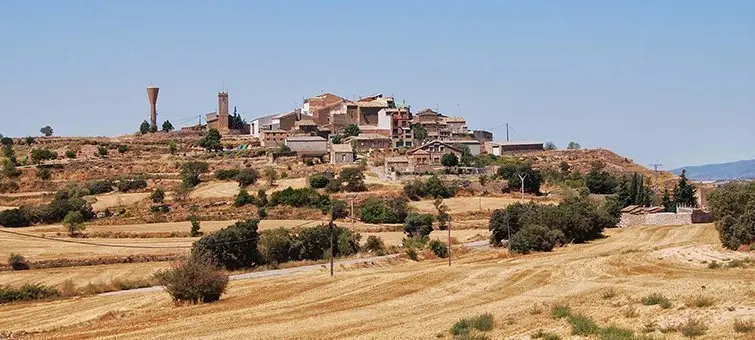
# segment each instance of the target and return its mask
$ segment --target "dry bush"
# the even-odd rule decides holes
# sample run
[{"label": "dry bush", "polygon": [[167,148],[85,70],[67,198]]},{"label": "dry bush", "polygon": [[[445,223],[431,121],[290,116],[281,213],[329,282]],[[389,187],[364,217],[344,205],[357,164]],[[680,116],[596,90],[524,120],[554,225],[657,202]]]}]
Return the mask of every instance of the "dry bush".
[{"label": "dry bush", "polygon": [[90,232],[86,234],[87,237],[92,238],[185,238],[192,237],[190,232],[181,232],[177,231],[169,232],[154,232],[138,233],[115,231],[105,231],[101,232]]},{"label": "dry bush", "polygon": [[735,332],[740,333],[751,333],[755,332],[755,319],[750,319],[746,320],[742,319],[736,319],[734,322],[733,327]]},{"label": "dry bush", "polygon": [[534,303],[528,310],[529,314],[533,315],[537,315],[543,313],[544,309],[542,304],[538,303]]},{"label": "dry bush", "polygon": [[629,318],[635,318],[639,316],[639,312],[636,307],[631,306],[626,309],[623,312],[624,317]]},{"label": "dry bush", "polygon": [[703,320],[690,317],[684,322],[679,325],[678,331],[683,335],[687,337],[693,338],[695,337],[704,335],[708,329],[708,325]]},{"label": "dry bush", "polygon": [[[114,256],[78,259],[69,259],[65,258],[36,261],[34,262],[29,262],[29,267],[32,269],[39,269],[56,268],[84,266],[110,264],[129,263],[157,262],[166,261],[174,261],[184,257],[184,255],[174,254],[162,254],[158,255],[140,255]],[[9,270],[10,266],[0,267],[0,270]]]},{"label": "dry bush", "polygon": [[659,305],[663,309],[668,309],[672,307],[672,304],[668,298],[659,293],[653,293],[653,294],[643,297],[641,301],[643,305]]},{"label": "dry bush", "polygon": [[63,297],[70,297],[78,295],[78,292],[74,283],[72,279],[68,279],[63,282],[63,283],[59,285],[59,289]]},{"label": "dry bush", "polygon": [[601,293],[602,300],[603,299],[610,299],[616,296],[617,294],[616,290],[612,287],[611,287],[604,289]]},{"label": "dry bush", "polygon": [[712,298],[707,296],[701,295],[697,295],[687,299],[685,303],[687,306],[701,308],[711,306],[715,304],[715,299]]}]

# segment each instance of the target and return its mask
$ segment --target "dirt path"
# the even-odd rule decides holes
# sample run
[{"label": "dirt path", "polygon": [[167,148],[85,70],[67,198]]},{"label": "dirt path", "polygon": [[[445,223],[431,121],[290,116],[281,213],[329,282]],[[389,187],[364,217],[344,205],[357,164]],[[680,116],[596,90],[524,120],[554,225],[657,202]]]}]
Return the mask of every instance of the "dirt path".
[{"label": "dirt path", "polygon": [[[293,275],[232,281],[227,294],[217,303],[175,308],[165,293],[157,292],[119,296],[100,296],[61,301],[0,305],[0,330],[39,332],[41,337],[69,339],[92,338],[243,338],[320,339],[324,338],[409,339],[450,338],[447,329],[460,318],[486,312],[495,315],[496,324],[488,337],[522,339],[538,329],[550,330],[566,338],[571,337],[568,323],[550,318],[549,306],[557,302],[567,302],[574,311],[586,314],[602,325],[616,324],[639,332],[648,324],[665,325],[692,317],[702,319],[709,327],[704,338],[721,339],[745,338],[732,331],[734,319],[755,317],[754,269],[710,269],[681,262],[673,255],[675,247],[686,253],[693,246],[705,247],[712,256],[723,256],[713,225],[677,227],[648,227],[607,230],[607,237],[587,244],[574,245],[551,252],[512,257],[500,250],[473,251],[457,258],[449,268],[442,259],[385,266],[365,264],[351,268],[340,268],[333,279],[323,269]],[[640,298],[653,292],[661,293],[673,300],[674,308],[667,309],[639,304]],[[713,306],[702,308],[685,306],[686,298],[702,293],[715,299]],[[681,340],[680,333],[661,334],[657,329],[652,335]],[[604,300],[601,293],[608,288],[615,289],[616,296]],[[637,314],[627,316],[630,309]]]}]

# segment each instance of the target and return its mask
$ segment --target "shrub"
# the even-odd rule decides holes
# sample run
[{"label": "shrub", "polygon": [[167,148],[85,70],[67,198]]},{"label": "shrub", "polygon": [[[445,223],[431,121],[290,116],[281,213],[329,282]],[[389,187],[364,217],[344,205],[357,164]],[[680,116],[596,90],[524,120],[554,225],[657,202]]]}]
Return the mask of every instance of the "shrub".
[{"label": "shrub", "polygon": [[409,237],[426,237],[432,232],[433,228],[432,223],[434,219],[433,215],[429,214],[418,214],[414,213],[407,216],[404,225],[404,233]]},{"label": "shrub", "polygon": [[414,261],[418,261],[418,256],[417,252],[415,248],[406,248],[405,253],[406,253],[408,258]]},{"label": "shrub", "polygon": [[322,209],[325,211],[330,207],[330,198],[326,195],[320,195],[318,192],[311,188],[306,188],[294,189],[290,187],[289,188],[279,191],[274,192],[271,196],[268,203],[270,206],[285,205],[296,207],[310,207]]},{"label": "shrub", "polygon": [[11,178],[15,178],[21,175],[21,171],[17,169],[15,161],[11,159],[6,158],[2,160],[3,169],[3,173],[6,177]]},{"label": "shrub", "polygon": [[119,191],[124,193],[132,191],[146,188],[148,186],[147,181],[143,178],[137,177],[132,178],[121,178],[117,183],[117,187]]},{"label": "shrub", "polygon": [[248,221],[238,222],[209,235],[204,236],[193,244],[192,253],[194,257],[207,259],[216,264],[227,269],[232,270],[244,268],[250,268],[260,264],[260,257],[257,249],[258,237],[258,220],[246,220]]},{"label": "shrub", "polygon": [[19,186],[18,183],[12,181],[8,181],[6,182],[0,182],[0,193],[6,193],[15,192],[19,190]]},{"label": "shrub", "polygon": [[407,217],[408,213],[408,205],[406,199],[391,199],[369,198],[363,202],[359,210],[361,220],[367,223],[403,223]]},{"label": "shrub", "polygon": [[318,173],[311,176],[310,175],[309,181],[310,187],[311,187],[315,189],[325,188],[331,180],[323,174]]},{"label": "shrub", "polygon": [[84,223],[85,220],[83,215],[78,211],[69,211],[63,220],[63,224],[64,224],[70,236],[75,236],[79,232],[85,230],[86,227]]},{"label": "shrub", "polygon": [[433,253],[437,256],[441,258],[447,258],[448,256],[448,246],[444,243],[438,240],[432,240],[429,242],[429,246]]},{"label": "shrub", "polygon": [[437,176],[433,175],[425,181],[418,179],[404,185],[404,193],[412,200],[417,200],[428,197],[435,198],[449,198],[455,196],[455,191],[453,187],[445,185]]},{"label": "shrub", "polygon": [[349,256],[358,253],[359,249],[359,241],[361,237],[358,233],[354,233],[349,230],[345,228],[338,228],[337,233],[337,239],[336,256]]},{"label": "shrub", "polygon": [[225,290],[229,280],[228,275],[216,269],[208,260],[204,260],[200,258],[193,257],[188,260],[173,265],[168,269],[160,271],[154,274],[155,280],[170,294],[174,301],[179,302],[197,303],[201,302],[206,303],[218,301]]},{"label": "shrub", "polygon": [[740,333],[748,333],[755,332],[755,320],[751,319],[746,320],[742,319],[736,319],[734,322],[733,327],[735,332]]},{"label": "shrub", "polygon": [[36,174],[39,179],[44,180],[50,180],[52,175],[50,170],[47,168],[37,168],[36,170]]},{"label": "shrub", "polygon": [[273,186],[278,178],[278,174],[276,170],[272,167],[268,167],[265,171],[265,175],[267,182],[269,186]]},{"label": "shrub", "polygon": [[235,176],[235,180],[239,183],[239,186],[244,187],[251,185],[257,182],[259,175],[258,171],[254,169],[243,169]]},{"label": "shrub", "polygon": [[257,195],[257,202],[258,207],[262,207],[267,206],[269,202],[268,203],[267,195],[264,189],[259,189]]},{"label": "shrub", "polygon": [[614,288],[610,287],[605,289],[604,289],[601,294],[601,297],[604,299],[611,299],[617,295],[617,294]]},{"label": "shrub", "polygon": [[708,264],[707,267],[710,269],[718,269],[722,268],[723,265],[722,264],[717,262],[717,261],[714,260]]},{"label": "shrub", "polygon": [[70,159],[75,159],[77,155],[75,154],[77,153],[71,150],[67,150],[65,153],[65,157],[69,158]]},{"label": "shrub", "polygon": [[567,321],[571,324],[572,328],[571,335],[582,335],[586,336],[596,334],[600,331],[600,328],[595,321],[588,317],[580,314],[572,314],[567,317]]},{"label": "shrub", "polygon": [[270,264],[277,264],[287,262],[291,260],[291,248],[294,241],[294,235],[287,229],[281,227],[275,229],[260,231],[260,235],[258,247],[260,253],[265,263]]},{"label": "shrub", "polygon": [[383,240],[379,236],[371,235],[367,237],[364,247],[366,251],[375,253],[379,255],[383,254],[385,250],[385,246]]},{"label": "shrub", "polygon": [[486,332],[492,330],[494,323],[494,319],[492,314],[488,313],[486,313],[470,318],[464,318],[459,320],[451,327],[450,332],[453,336],[468,335],[471,329],[475,329],[481,332]]},{"label": "shrub", "polygon": [[158,187],[150,194],[150,199],[151,199],[153,203],[161,203],[164,201],[165,197],[165,192],[162,188]]},{"label": "shrub", "polygon": [[551,251],[555,245],[558,239],[561,235],[556,234],[560,231],[554,231],[542,226],[536,225],[528,225],[513,235],[510,241],[510,249],[514,252],[527,254],[532,251]]},{"label": "shrub", "polygon": [[101,145],[99,145],[97,149],[98,155],[102,158],[106,157],[108,154],[109,153],[107,148],[105,146]]},{"label": "shrub", "polygon": [[342,183],[337,179],[330,179],[325,187],[326,192],[330,193],[334,193],[338,192],[342,190]]},{"label": "shrub", "polygon": [[237,195],[235,199],[234,204],[236,207],[240,207],[254,202],[254,198],[244,189],[241,189]]},{"label": "shrub", "polygon": [[23,213],[20,209],[16,208],[17,209],[13,209],[2,211],[0,211],[0,225],[9,228],[13,228],[26,227],[31,225],[31,222],[27,215]]},{"label": "shrub", "polygon": [[714,218],[716,221],[716,228],[719,234],[719,238],[724,246],[730,249],[737,249],[743,245],[748,245],[755,242],[755,182],[750,182],[745,184],[735,183],[730,183],[718,188],[709,195],[709,205]]},{"label": "shrub", "polygon": [[669,299],[659,293],[653,293],[653,294],[643,297],[641,301],[643,305],[658,305],[662,307],[660,308],[667,309],[672,307],[671,303]]},{"label": "shrub", "polygon": [[552,307],[551,314],[554,318],[564,318],[570,315],[571,313],[570,306],[565,304],[557,304]]},{"label": "shrub", "polygon": [[0,286],[0,304],[18,301],[38,300],[55,298],[61,296],[60,292],[57,288],[37,283],[31,284],[28,283],[16,288],[5,286]]},{"label": "shrub", "polygon": [[216,179],[221,180],[235,180],[236,176],[238,176],[241,170],[237,169],[219,169],[215,171],[215,175]]},{"label": "shrub", "polygon": [[129,147],[128,146],[124,144],[119,144],[117,148],[117,151],[122,154],[127,152],[129,149]]},{"label": "shrub", "polygon": [[192,162],[187,162],[182,165],[180,174],[184,185],[189,188],[193,188],[200,183],[200,175],[207,172],[209,167],[208,163],[196,161],[190,161]]},{"label": "shrub", "polygon": [[197,237],[202,235],[200,222],[196,216],[192,215],[188,217],[191,224],[190,236],[193,237]]},{"label": "shrub", "polygon": [[113,182],[109,180],[102,180],[100,181],[92,182],[87,185],[87,190],[93,195],[102,194],[107,193],[113,191]]},{"label": "shrub", "polygon": [[170,212],[171,209],[169,205],[161,204],[157,204],[159,205],[154,205],[150,207],[150,211],[154,213],[166,213]]},{"label": "shrub", "polygon": [[697,295],[693,297],[691,297],[686,301],[686,305],[692,307],[702,308],[706,307],[711,306],[715,303],[714,299],[710,297],[702,295]]},{"label": "shrub", "polygon": [[446,167],[453,167],[457,165],[458,165],[459,160],[458,158],[455,154],[451,153],[445,153],[441,158],[441,164]]},{"label": "shrub", "polygon": [[681,334],[687,337],[691,338],[704,335],[708,329],[708,325],[704,321],[690,317],[684,322],[679,325],[678,330]]},{"label": "shrub", "polygon": [[561,339],[559,335],[554,333],[545,331],[541,329],[531,335],[532,339],[554,340],[559,340]]},{"label": "shrub", "polygon": [[38,163],[42,162],[46,160],[52,160],[57,159],[57,153],[46,149],[34,149],[32,150],[31,151],[31,158],[34,163]]},{"label": "shrub", "polygon": [[30,269],[29,265],[25,258],[22,255],[14,253],[10,253],[8,261],[8,263],[14,271],[15,270],[26,270]]},{"label": "shrub", "polygon": [[599,332],[601,340],[633,340],[635,339],[633,330],[622,328],[614,325],[602,328]]}]

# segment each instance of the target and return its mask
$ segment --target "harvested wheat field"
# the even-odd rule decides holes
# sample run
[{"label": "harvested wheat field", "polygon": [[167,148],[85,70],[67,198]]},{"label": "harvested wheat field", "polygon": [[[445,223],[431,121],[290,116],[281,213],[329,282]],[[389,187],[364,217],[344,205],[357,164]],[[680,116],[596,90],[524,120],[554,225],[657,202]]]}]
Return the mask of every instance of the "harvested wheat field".
[{"label": "harvested wheat field", "polygon": [[48,285],[61,286],[65,281],[69,280],[79,287],[91,283],[104,283],[120,279],[136,280],[147,279],[157,270],[170,266],[168,261],[157,262],[132,263],[55,268],[20,271],[6,271],[0,272],[0,282],[9,285],[20,285],[26,283],[40,283]]},{"label": "harvested wheat field", "polygon": [[[755,289],[753,268],[710,269],[681,261],[671,253],[658,253],[664,250],[698,246],[708,250],[699,253],[718,258],[728,253],[720,248],[713,224],[677,227],[643,227],[607,230],[607,237],[587,244],[574,245],[552,252],[510,257],[502,250],[473,250],[456,257],[450,268],[444,260],[402,261],[398,264],[340,268],[333,279],[324,271],[281,277],[232,282],[228,292],[220,302],[194,306],[174,306],[166,293],[125,292],[118,295],[89,297],[48,302],[20,303],[0,306],[0,330],[17,334],[28,332],[40,337],[69,339],[92,338],[180,338],[321,339],[325,338],[396,339],[452,338],[448,330],[458,319],[488,312],[494,316],[495,324],[487,336],[493,339],[501,338],[526,339],[536,330],[542,329],[569,338],[571,330],[566,321],[551,317],[551,307],[556,303],[568,304],[573,312],[593,318],[600,326],[615,325],[669,339],[683,338],[669,326],[696,320],[708,327],[703,337],[714,339],[746,339],[746,334],[733,332],[734,320],[755,317]],[[667,309],[654,305],[643,305],[639,300],[651,293],[659,293],[670,299],[672,307]],[[712,305],[696,308],[689,298],[700,295],[710,298]]]},{"label": "harvested wheat field", "polygon": [[[455,197],[442,200],[448,208],[450,213],[459,213],[477,211],[490,211],[501,208],[504,208],[509,205],[519,202],[525,203],[531,201],[527,199],[523,199],[498,197]],[[433,204],[434,200],[410,201],[411,206],[424,213],[436,213],[437,211]],[[539,203],[554,203],[549,201],[536,201]]]},{"label": "harvested wheat field", "polygon": [[130,206],[135,204],[149,197],[150,193],[111,193],[109,194],[99,195],[95,196],[96,200],[97,201],[92,204],[92,208],[96,211],[101,211],[112,208],[117,207],[121,207]]},{"label": "harvested wheat field", "polygon": [[[195,198],[231,198],[237,195],[240,190],[238,183],[234,181],[212,181],[210,182],[202,183],[195,188],[188,197]],[[255,194],[261,188],[265,189],[267,195],[269,195],[276,191],[282,190],[289,187],[296,189],[303,188],[308,186],[305,178],[298,178],[294,179],[277,180],[274,187],[268,187],[262,178],[254,185],[247,188],[248,191]]]}]

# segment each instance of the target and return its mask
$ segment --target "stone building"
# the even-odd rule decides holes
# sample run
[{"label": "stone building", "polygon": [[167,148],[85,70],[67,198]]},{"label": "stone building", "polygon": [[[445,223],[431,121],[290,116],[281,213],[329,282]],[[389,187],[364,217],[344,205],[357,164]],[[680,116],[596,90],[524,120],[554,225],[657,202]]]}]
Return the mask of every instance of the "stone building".
[{"label": "stone building", "polygon": [[536,151],[540,151],[544,150],[544,143],[540,142],[493,142],[489,144],[491,144],[492,154],[497,156],[514,154],[530,152]]},{"label": "stone building", "polygon": [[461,150],[454,146],[443,141],[435,140],[406,151],[409,158],[410,166],[414,172],[431,171],[442,166],[441,159],[444,155],[450,153],[455,155],[459,158],[461,158]]},{"label": "stone building", "polygon": [[364,133],[360,133],[360,135],[356,136],[352,136],[344,138],[343,141],[346,144],[350,144],[356,151],[361,153],[366,152],[372,149],[390,149],[392,146],[392,138],[384,135]]},{"label": "stone building", "polygon": [[289,148],[292,151],[296,152],[298,157],[302,158],[303,160],[310,159],[318,159],[322,160],[322,157],[328,154],[328,144],[326,139],[319,136],[290,136],[286,138],[285,143]]},{"label": "stone building", "polygon": [[282,130],[262,130],[260,133],[260,144],[264,147],[273,147],[281,145],[285,145],[286,139],[288,135],[286,131]]},{"label": "stone building", "polygon": [[429,140],[447,140],[451,138],[451,133],[444,119],[446,117],[430,109],[426,109],[421,111],[414,116],[413,123],[424,127],[427,132]]},{"label": "stone building", "polygon": [[411,126],[412,116],[409,107],[399,107],[395,108],[385,108],[379,111],[379,118],[378,127],[389,130],[394,146],[397,147],[411,147],[413,144],[413,135]]},{"label": "stone building", "polygon": [[350,164],[354,162],[354,150],[350,144],[332,144],[330,152],[330,164]]},{"label": "stone building", "polygon": [[467,147],[472,155],[476,156],[480,154],[482,150],[481,148],[481,144],[479,141],[475,140],[451,140],[447,141],[448,144],[453,145],[460,149],[462,149],[462,145]]}]

